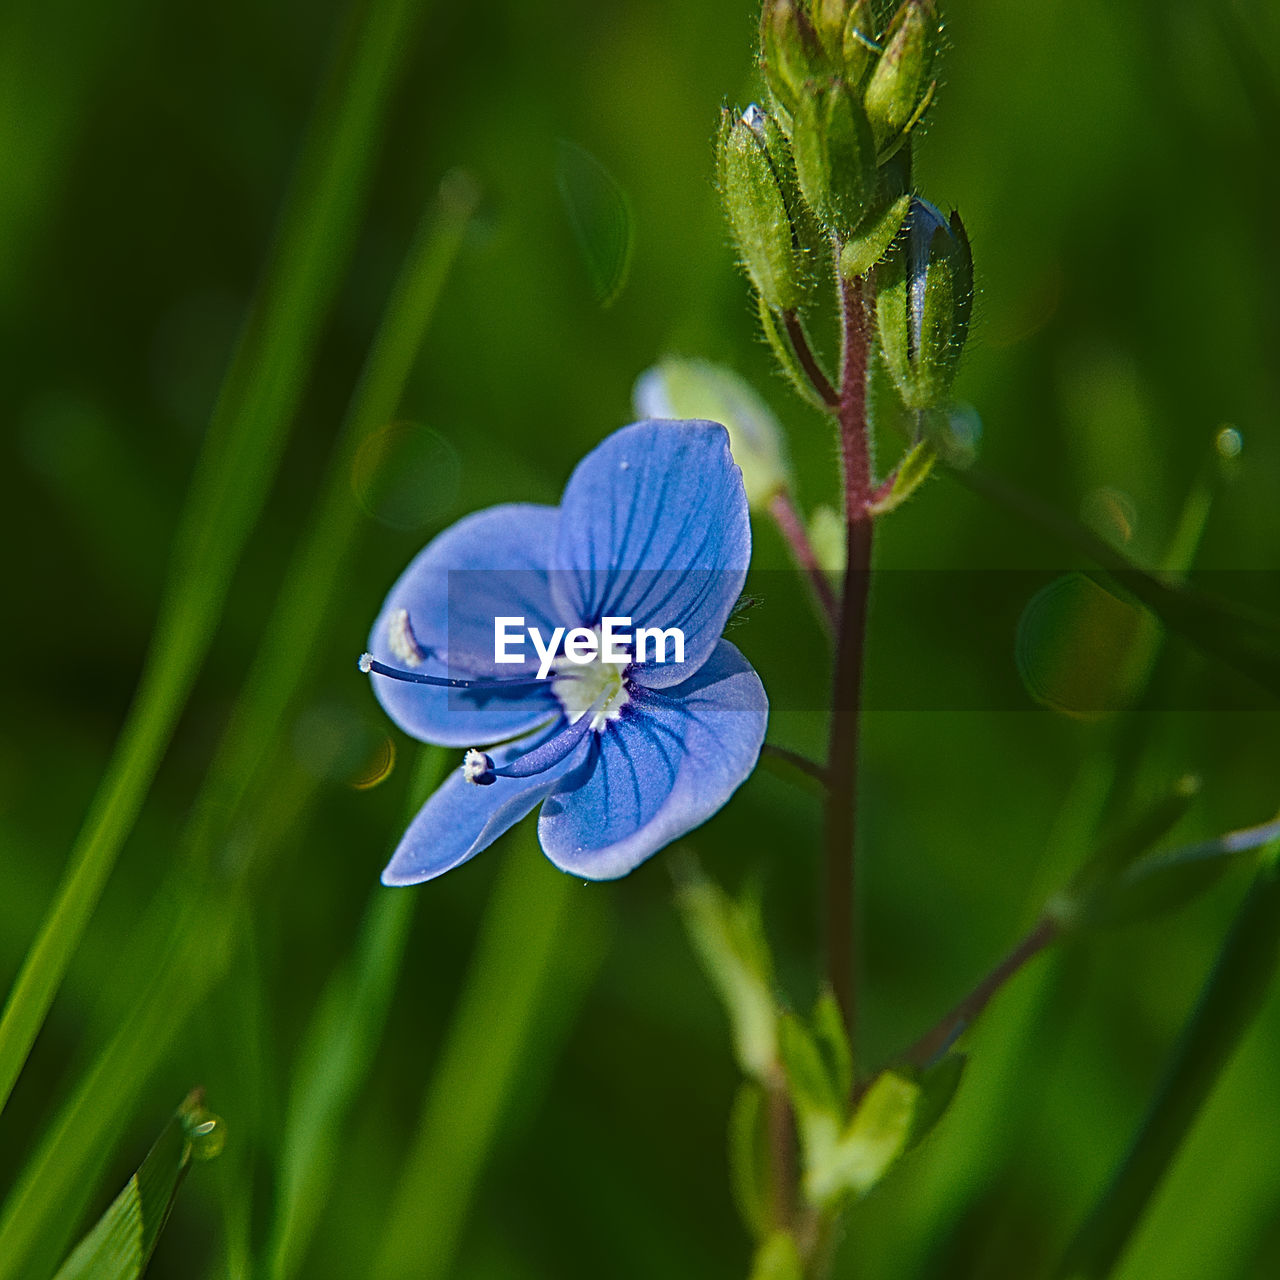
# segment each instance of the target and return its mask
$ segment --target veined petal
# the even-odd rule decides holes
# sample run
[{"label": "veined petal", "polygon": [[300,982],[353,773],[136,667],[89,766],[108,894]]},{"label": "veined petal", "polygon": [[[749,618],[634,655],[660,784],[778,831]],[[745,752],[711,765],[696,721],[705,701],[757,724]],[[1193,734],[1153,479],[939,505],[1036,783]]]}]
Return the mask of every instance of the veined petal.
[{"label": "veined petal", "polygon": [[[368,648],[375,658],[389,666],[435,675],[509,679],[537,673],[536,655],[526,641],[523,664],[494,663],[494,619],[499,616],[520,616],[549,635],[553,625],[549,573],[557,538],[557,509],[533,504],[506,504],[468,515],[437,536],[413,561],[393,587],[371,632]],[[372,678],[375,694],[391,718],[407,733],[422,740],[444,745],[469,746],[499,741],[536,726],[560,709],[548,687],[526,686],[511,689],[466,691],[406,683],[375,674]]]},{"label": "veined petal", "polygon": [[[455,769],[427,801],[408,828],[381,878],[387,886],[406,886],[430,880],[466,862],[489,845],[532,810],[587,753],[587,743],[578,742],[577,748],[542,772],[521,778],[500,776],[486,786],[466,781],[461,768]],[[544,732],[493,749],[490,753],[496,768],[505,766],[550,738]]]},{"label": "veined petal", "polygon": [[577,466],[563,495],[552,590],[562,613],[593,627],[605,616],[631,617],[633,627],[681,628],[684,633],[684,662],[648,663],[633,667],[632,679],[653,688],[672,686],[688,678],[713,652],[743,585],[752,550],[748,509],[740,471],[732,459],[726,428],[712,422],[649,420],[625,427],[611,435]]},{"label": "veined petal", "polygon": [[591,754],[567,774],[544,805],[539,820],[539,839],[549,859],[564,871],[589,879],[604,880],[625,875],[662,847],[701,824],[722,807],[755,766],[767,727],[768,701],[758,676],[734,645],[720,639],[711,656],[692,677],[669,689],[638,691],[622,717],[593,739]]}]

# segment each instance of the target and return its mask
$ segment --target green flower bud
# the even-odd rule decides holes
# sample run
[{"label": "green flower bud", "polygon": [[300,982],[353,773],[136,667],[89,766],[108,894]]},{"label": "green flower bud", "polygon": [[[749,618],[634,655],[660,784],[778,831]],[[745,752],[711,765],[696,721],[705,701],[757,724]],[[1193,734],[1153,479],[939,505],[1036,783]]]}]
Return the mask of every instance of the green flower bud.
[{"label": "green flower bud", "polygon": [[636,414],[642,418],[698,418],[722,423],[729,432],[731,453],[741,471],[748,503],[753,510],[763,510],[777,493],[789,486],[789,474],[782,428],[769,408],[746,381],[729,369],[700,360],[667,359],[645,372],[636,383],[633,398]]},{"label": "green flower bud", "polygon": [[853,231],[862,219],[877,185],[875,146],[870,127],[860,104],[842,81],[829,84],[818,96],[801,102],[794,117],[793,146],[797,179],[804,198],[828,230],[842,237]]},{"label": "green flower bud", "polygon": [[878,330],[885,363],[907,408],[921,410],[941,406],[946,402],[967,335],[972,305],[972,262],[969,243],[958,214],[953,213],[949,225],[933,205],[914,197],[904,227],[885,261],[876,269]]},{"label": "green flower bud", "polygon": [[843,62],[843,42],[849,7],[848,0],[812,0],[812,23],[822,48],[830,61],[839,67]]},{"label": "green flower bud", "polygon": [[810,95],[814,87],[831,69],[824,55],[820,41],[806,12],[795,0],[765,0],[761,18],[762,69],[771,90],[788,111],[795,111],[799,103]]},{"label": "green flower bud", "polygon": [[[788,207],[781,184],[779,169],[770,153],[764,112],[753,106],[740,116],[727,111],[722,116],[717,158],[721,191],[735,238],[746,269],[757,289],[769,305],[785,311],[794,309],[802,298],[801,274]],[[776,148],[786,145],[780,131],[770,129],[769,136]],[[786,156],[778,156],[779,163],[787,163]]]},{"label": "green flower bud", "polygon": [[885,34],[884,47],[865,90],[865,107],[878,147],[894,151],[922,116],[932,97],[934,86],[930,73],[938,42],[939,25],[932,0],[905,0]]}]

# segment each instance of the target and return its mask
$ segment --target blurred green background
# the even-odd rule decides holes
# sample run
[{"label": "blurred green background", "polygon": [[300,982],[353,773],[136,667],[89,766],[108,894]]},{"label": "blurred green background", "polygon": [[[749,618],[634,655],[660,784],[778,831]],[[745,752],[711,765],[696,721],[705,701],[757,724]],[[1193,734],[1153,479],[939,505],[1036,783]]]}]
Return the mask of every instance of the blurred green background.
[{"label": "blurred green background", "polygon": [[[213,879],[257,850],[250,891],[231,905],[232,945],[212,991],[166,1010],[164,1052],[96,1104],[111,1124],[59,1229],[72,1239],[124,1182],[177,1102],[198,1082],[229,1125],[225,1156],[190,1177],[152,1267],[154,1276],[742,1277],[750,1251],[728,1194],[724,1131],[736,1082],[725,1023],[674,916],[667,856],[614,885],[572,885],[541,859],[528,824],[462,870],[417,890],[382,891],[376,879],[404,823],[417,751],[384,722],[354,664],[386,588],[428,537],[465,512],[500,500],[554,501],[575,460],[629,416],[633,379],[664,354],[706,356],[749,376],[784,420],[805,506],[836,495],[829,430],[771,372],[710,180],[717,111],[752,100],[755,11],[740,1],[565,3],[422,4],[376,149],[370,194],[281,466],[174,743],[0,1127],[0,1194],[10,1188],[80,1075],[133,1007],[151,966],[144,925],[182,893],[183,829],[321,483],[348,397],[420,213],[452,168],[468,172],[481,194],[384,455],[350,473],[359,542],[287,716],[272,723],[256,801],[223,816]],[[15,0],[0,10],[0,303],[5,372],[0,487],[7,663],[0,733],[0,986],[7,988],[45,913],[141,672],[180,508],[223,373],[256,286],[344,9],[331,1],[208,6]],[[982,415],[984,463],[1071,516],[1123,509],[1130,555],[1156,563],[1225,423],[1245,441],[1233,478],[1218,486],[1198,566],[1273,571],[1280,553],[1280,235],[1280,18],[1265,0],[954,2],[939,97],[915,156],[920,190],[966,217],[980,281],[974,332],[956,392]],[[1195,710],[1214,673],[1182,653],[1163,677],[1191,690],[1181,708],[1078,720],[1039,706],[874,712],[866,720],[864,774],[865,1054],[878,1061],[909,1042],[1005,950],[1110,820],[1194,770],[1206,786],[1176,835],[1190,840],[1270,818],[1278,804],[1280,751],[1272,702]],[[877,1279],[1034,1276],[1054,1260],[1126,1147],[1245,883],[1236,876],[1187,911],[1039,961],[1003,995],[970,1041],[971,1067],[957,1104],[930,1141],[855,1211],[837,1274]],[[1280,1273],[1280,996],[1239,1053],[1154,1205],[1121,1272],[1127,1280],[1227,1280]],[[818,813],[814,797],[761,769],[724,812],[685,843],[727,884],[759,875],[786,989],[807,1005],[817,971]],[[284,1270],[269,1269],[299,1127],[289,1121],[318,1002],[355,952],[368,909],[397,979],[383,1029],[375,1016],[348,1112],[294,1213],[315,1221]],[[886,568],[1054,570],[1075,564],[1070,552],[943,478],[885,525],[876,551]],[[801,586],[772,576],[735,640],[760,667],[776,707],[772,739],[820,753],[826,648]],[[599,306],[555,183],[559,140],[587,149],[630,197],[635,237],[629,280],[611,307]],[[924,669],[966,688],[1003,687],[1015,672],[1014,639],[971,650],[929,626],[926,607],[874,617],[867,680],[884,707]],[[786,567],[781,540],[759,520],[756,566]],[[1247,591],[1280,613],[1276,579],[1254,576]],[[337,994],[338,1020],[364,998]]]}]

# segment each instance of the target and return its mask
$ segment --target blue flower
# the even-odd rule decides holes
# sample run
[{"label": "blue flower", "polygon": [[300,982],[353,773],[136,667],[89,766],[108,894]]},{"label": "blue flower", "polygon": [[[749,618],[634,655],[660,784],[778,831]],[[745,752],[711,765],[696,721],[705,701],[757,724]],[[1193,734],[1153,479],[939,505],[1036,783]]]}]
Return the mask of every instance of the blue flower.
[{"label": "blue flower", "polygon": [[[549,860],[568,873],[595,880],[618,878],[717,812],[754,768],[764,736],[769,705],[758,675],[722,632],[744,583],[751,547],[747,501],[724,427],[704,421],[644,421],[616,431],[581,461],[570,479],[558,508],[514,503],[476,512],[444,531],[419,554],[392,589],[372,630],[369,653],[361,661],[385,710],[406,733],[423,741],[468,748],[462,762],[419,811],[383,874],[384,884],[403,885],[429,880],[467,861],[540,804],[539,840]],[[631,618],[633,627],[681,628],[684,660],[657,661],[656,644],[622,662],[543,663],[530,646],[518,666],[495,663],[495,618],[518,616],[548,639],[557,627],[599,630],[605,618]]]}]

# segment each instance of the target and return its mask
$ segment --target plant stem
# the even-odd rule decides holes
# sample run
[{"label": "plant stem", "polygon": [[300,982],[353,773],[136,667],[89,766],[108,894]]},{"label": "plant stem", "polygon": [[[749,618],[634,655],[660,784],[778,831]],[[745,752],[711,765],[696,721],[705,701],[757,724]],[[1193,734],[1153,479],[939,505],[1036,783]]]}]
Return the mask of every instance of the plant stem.
[{"label": "plant stem", "polygon": [[802,324],[794,311],[781,313],[785,329],[799,364],[820,399],[832,410],[836,410],[841,402],[841,398],[822,369],[810,345]]},{"label": "plant stem", "polygon": [[800,753],[779,745],[766,742],[761,749],[762,756],[769,757],[785,763],[793,769],[809,777],[825,788],[827,784],[827,775],[825,766]]},{"label": "plant stem", "polygon": [[827,773],[829,786],[825,817],[827,973],[852,1043],[856,1044],[856,985],[854,980],[855,862],[858,757],[861,691],[872,547],[872,521],[868,508],[872,493],[866,402],[869,337],[866,290],[862,280],[840,281],[844,340],[838,419],[844,483],[847,559],[836,637]]},{"label": "plant stem", "polygon": [[798,566],[804,571],[820,607],[824,622],[833,630],[838,623],[839,605],[829,579],[819,562],[800,515],[789,492],[784,489],[775,494],[769,503],[768,510],[780,532],[788,544]]},{"label": "plant stem", "polygon": [[1012,951],[940,1020],[905,1053],[904,1060],[918,1067],[924,1067],[946,1048],[949,1043],[978,1017],[1003,986],[1010,980],[1033,958],[1059,938],[1061,926],[1047,915],[1014,947]]}]

